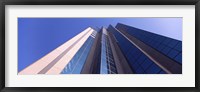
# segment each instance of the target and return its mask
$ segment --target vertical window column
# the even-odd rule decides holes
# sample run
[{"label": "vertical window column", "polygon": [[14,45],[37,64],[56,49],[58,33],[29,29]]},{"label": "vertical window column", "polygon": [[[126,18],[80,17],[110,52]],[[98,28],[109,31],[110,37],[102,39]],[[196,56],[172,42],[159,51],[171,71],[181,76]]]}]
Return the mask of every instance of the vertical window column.
[{"label": "vertical window column", "polygon": [[100,73],[103,74],[116,74],[117,72],[115,64],[113,57],[113,56],[110,45],[109,40],[108,38],[106,29],[103,28],[102,31],[104,32],[102,32],[101,47],[102,47],[101,50],[101,64]]}]

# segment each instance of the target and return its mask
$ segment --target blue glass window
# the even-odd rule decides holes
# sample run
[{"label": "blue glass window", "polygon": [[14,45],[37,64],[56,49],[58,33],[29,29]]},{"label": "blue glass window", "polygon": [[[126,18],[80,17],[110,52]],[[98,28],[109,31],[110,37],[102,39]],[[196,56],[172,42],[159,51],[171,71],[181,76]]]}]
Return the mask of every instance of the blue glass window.
[{"label": "blue glass window", "polygon": [[152,74],[159,73],[161,70],[157,65],[153,63],[150,67],[146,69],[146,73]]},{"label": "blue glass window", "polygon": [[141,64],[142,68],[146,70],[153,62],[149,59],[147,59]]},{"label": "blue glass window", "polygon": [[182,63],[182,54],[180,52],[179,55],[176,56],[175,59],[176,60],[180,63]]},{"label": "blue glass window", "polygon": [[169,57],[174,58],[176,55],[177,57],[178,51],[174,50],[173,50],[172,50],[168,53]]},{"label": "blue glass window", "polygon": [[166,74],[166,72],[162,71],[160,71],[160,74]]}]

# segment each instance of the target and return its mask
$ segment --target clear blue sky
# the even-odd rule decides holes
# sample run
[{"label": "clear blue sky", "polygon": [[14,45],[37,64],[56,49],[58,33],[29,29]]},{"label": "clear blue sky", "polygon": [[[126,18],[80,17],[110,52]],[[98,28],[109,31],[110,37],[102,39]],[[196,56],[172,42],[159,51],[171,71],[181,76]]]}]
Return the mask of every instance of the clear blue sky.
[{"label": "clear blue sky", "polygon": [[99,27],[99,28],[103,26],[106,27],[110,24],[114,26],[118,23],[122,23],[128,25],[148,31],[158,34],[162,35],[179,40],[182,40],[182,18],[18,18],[18,71],[20,71],[26,67],[42,57],[56,48],[88,27],[92,27],[94,28]]}]

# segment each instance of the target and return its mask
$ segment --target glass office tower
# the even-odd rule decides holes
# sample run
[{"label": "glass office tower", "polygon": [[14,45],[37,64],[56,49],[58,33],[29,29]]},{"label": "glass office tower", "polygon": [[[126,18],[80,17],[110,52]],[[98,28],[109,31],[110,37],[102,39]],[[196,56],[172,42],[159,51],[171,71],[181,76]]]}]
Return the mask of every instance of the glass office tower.
[{"label": "glass office tower", "polygon": [[182,73],[182,65],[181,61],[182,55],[182,42],[177,40],[166,37],[152,33],[139,29],[122,24],[118,23],[115,28],[111,26],[108,27],[108,30],[114,35],[123,54],[126,58],[134,73],[141,74],[153,74],[162,73],[160,74],[167,73],[173,73],[178,74]]},{"label": "glass office tower", "polygon": [[119,23],[114,27],[111,25],[107,28],[94,29],[90,27],[68,41],[40,59],[19,72],[19,74],[182,74],[182,41],[177,40],[146,31],[141,29],[136,28],[123,24]]}]

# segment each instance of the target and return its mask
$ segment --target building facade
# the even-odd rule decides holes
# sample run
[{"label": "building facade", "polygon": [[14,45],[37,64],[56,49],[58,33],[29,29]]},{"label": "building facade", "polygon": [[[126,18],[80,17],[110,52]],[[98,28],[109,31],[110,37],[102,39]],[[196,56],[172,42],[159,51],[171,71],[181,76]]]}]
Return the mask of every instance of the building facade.
[{"label": "building facade", "polygon": [[119,23],[114,27],[111,25],[107,28],[94,29],[89,27],[68,41],[40,59],[19,72],[19,74],[182,74],[182,41],[177,40],[167,37],[163,36],[143,30]]}]

